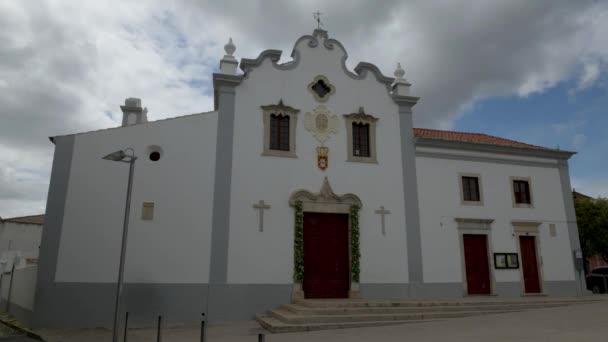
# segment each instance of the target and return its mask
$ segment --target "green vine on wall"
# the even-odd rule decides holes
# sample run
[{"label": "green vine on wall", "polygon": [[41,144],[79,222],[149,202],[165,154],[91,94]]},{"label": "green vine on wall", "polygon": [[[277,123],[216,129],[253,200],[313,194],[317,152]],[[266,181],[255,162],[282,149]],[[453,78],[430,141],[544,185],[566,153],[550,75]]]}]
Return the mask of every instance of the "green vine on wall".
[{"label": "green vine on wall", "polygon": [[304,263],[303,240],[303,205],[301,201],[297,201],[295,204],[295,226],[294,249],[294,282],[302,283],[304,279]]},{"label": "green vine on wall", "polygon": [[360,269],[360,260],[359,237],[359,210],[360,208],[356,205],[352,205],[350,209],[350,227],[351,261],[351,273],[353,282],[359,283]]}]

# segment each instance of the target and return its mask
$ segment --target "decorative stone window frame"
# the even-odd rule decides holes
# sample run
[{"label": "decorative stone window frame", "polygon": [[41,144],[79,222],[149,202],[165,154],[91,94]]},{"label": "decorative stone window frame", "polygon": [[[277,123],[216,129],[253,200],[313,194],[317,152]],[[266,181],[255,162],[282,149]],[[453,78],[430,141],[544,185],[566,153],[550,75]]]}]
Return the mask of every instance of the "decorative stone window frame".
[{"label": "decorative stone window frame", "polygon": [[[468,173],[462,172],[458,174],[458,181],[460,193],[460,199],[462,205],[472,205],[483,206],[483,202],[484,198],[483,193],[482,179],[481,174],[473,173]],[[479,201],[466,201],[464,198],[464,191],[462,179],[464,177],[474,177],[478,179]]]},{"label": "decorative stone window frame", "polygon": [[[542,221],[518,220],[512,220],[511,224],[513,228],[513,234],[516,240],[518,256],[520,265],[519,270],[521,294],[523,296],[540,296],[545,295],[544,273],[542,253],[540,244],[542,244],[540,240],[541,236],[539,227],[542,225]],[[521,253],[520,236],[531,236],[535,237],[535,246],[537,267],[539,280],[540,293],[526,294],[523,270],[523,261]]]},{"label": "decorative stone window frame", "polygon": [[[512,198],[512,204],[514,208],[534,208],[534,199],[532,183],[531,177],[527,177],[511,176],[509,179],[509,187]],[[530,200],[530,204],[520,203],[516,203],[515,193],[514,186],[514,181],[515,181],[517,180],[522,181],[528,181]]]},{"label": "decorative stone window frame", "polygon": [[[308,84],[307,88],[309,92],[313,95],[316,101],[321,102],[326,102],[335,92],[335,87],[331,84],[326,76],[322,75],[317,75],[313,80],[312,82]],[[323,81],[329,88],[331,90],[323,97],[319,96],[313,89],[313,87],[319,80]]]},{"label": "decorative stone window frame", "polygon": [[492,231],[491,226],[495,219],[469,218],[455,218],[458,232],[459,240],[461,263],[461,273],[463,289],[463,296],[469,296],[468,291],[468,287],[466,273],[466,266],[464,248],[464,235],[486,235],[487,249],[487,254],[490,278],[490,296],[496,295],[496,282],[494,270],[495,267],[493,257]]},{"label": "decorative stone window frame", "polygon": [[295,208],[294,247],[294,284],[292,294],[292,299],[304,299],[304,292],[302,286],[304,278],[303,229],[303,217],[306,212],[313,213],[326,213],[349,214],[349,263],[350,285],[348,295],[349,298],[360,298],[360,290],[359,286],[360,276],[360,248],[359,243],[360,239],[359,216],[359,212],[362,207],[362,203],[358,196],[351,193],[340,195],[335,194],[330,185],[327,177],[325,176],[320,192],[315,193],[305,190],[300,190],[293,192],[289,199],[289,205]]},{"label": "decorative stone window frame", "polygon": [[[286,105],[284,105],[282,98],[277,105],[265,105],[261,106],[263,115],[264,131],[263,151],[261,155],[266,156],[297,158],[296,149],[296,138],[297,116],[300,110]],[[289,117],[289,150],[287,151],[270,149],[270,118],[272,114],[287,116]]]},{"label": "decorative stone window frame", "polygon": [[[376,127],[378,118],[364,112],[363,107],[360,107],[358,113],[344,114],[347,133],[347,161],[351,162],[372,163],[377,163],[376,140]],[[355,156],[353,152],[353,128],[352,130],[353,123],[369,124],[369,143],[370,155],[369,157]]]}]

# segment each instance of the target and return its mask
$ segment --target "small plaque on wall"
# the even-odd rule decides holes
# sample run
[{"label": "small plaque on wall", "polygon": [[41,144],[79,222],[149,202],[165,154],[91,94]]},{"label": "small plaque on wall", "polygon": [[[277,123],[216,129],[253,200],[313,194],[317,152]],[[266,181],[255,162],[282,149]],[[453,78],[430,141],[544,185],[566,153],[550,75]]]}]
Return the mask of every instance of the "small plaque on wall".
[{"label": "small plaque on wall", "polygon": [[519,269],[518,255],[517,253],[494,253],[494,263],[496,269]]}]

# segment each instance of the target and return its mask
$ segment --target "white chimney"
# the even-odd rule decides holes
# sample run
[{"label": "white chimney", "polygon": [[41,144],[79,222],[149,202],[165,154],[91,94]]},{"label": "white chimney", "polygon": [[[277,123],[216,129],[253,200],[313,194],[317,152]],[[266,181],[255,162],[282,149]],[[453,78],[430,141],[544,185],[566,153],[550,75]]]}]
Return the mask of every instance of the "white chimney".
[{"label": "white chimney", "polygon": [[126,98],[125,101],[125,105],[120,107],[123,113],[122,127],[126,126],[131,125],[147,122],[147,108],[141,108],[141,99],[137,98]]}]

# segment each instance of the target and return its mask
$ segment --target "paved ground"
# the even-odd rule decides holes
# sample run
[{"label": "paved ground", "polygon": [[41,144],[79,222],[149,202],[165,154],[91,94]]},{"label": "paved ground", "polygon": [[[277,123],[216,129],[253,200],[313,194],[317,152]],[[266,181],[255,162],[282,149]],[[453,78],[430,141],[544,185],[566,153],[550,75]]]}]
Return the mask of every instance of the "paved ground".
[{"label": "paved ground", "polygon": [[[488,341],[492,342],[533,341],[569,342],[602,341],[608,340],[608,301],[582,304],[565,307],[532,310],[524,312],[462,318],[424,323],[379,327],[321,331],[311,332],[266,335],[266,342],[341,341],[347,342],[392,341],[442,341],[459,342]],[[254,321],[249,321],[209,327],[207,342],[236,342],[257,341],[257,336],[250,331],[258,326]],[[93,329],[74,331],[41,331],[42,335],[50,342],[77,342],[85,341],[92,342],[111,341],[110,332],[106,330]],[[199,331],[196,327],[167,329],[163,337],[163,342],[200,342]],[[140,329],[130,332],[128,342],[155,341],[154,330]]]}]

